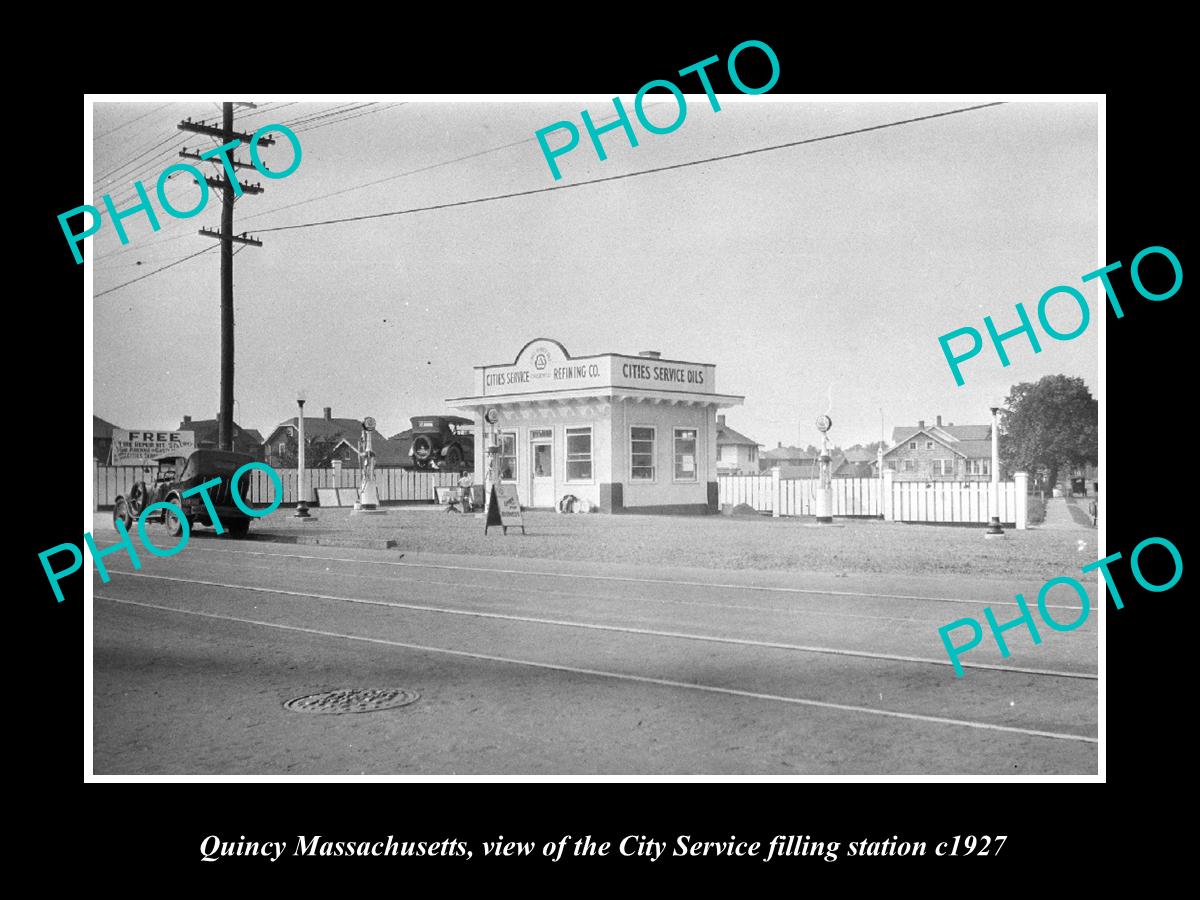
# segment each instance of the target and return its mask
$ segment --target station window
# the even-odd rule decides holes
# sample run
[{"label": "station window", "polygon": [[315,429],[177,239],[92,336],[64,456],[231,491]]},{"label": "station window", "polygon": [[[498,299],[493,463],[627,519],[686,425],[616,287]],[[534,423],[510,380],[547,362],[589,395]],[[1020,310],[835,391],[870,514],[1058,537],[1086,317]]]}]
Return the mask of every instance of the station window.
[{"label": "station window", "polygon": [[499,461],[500,469],[500,477],[502,481],[512,481],[516,479],[517,467],[517,432],[503,432],[501,436],[501,448]]},{"label": "station window", "polygon": [[589,482],[593,479],[592,468],[592,426],[566,428],[566,482]]},{"label": "station window", "polygon": [[674,433],[674,481],[697,481],[697,443],[698,431],[693,428],[675,428]]},{"label": "station window", "polygon": [[633,426],[630,430],[630,450],[631,468],[630,477],[631,481],[655,481],[655,455],[656,432],[654,427]]}]

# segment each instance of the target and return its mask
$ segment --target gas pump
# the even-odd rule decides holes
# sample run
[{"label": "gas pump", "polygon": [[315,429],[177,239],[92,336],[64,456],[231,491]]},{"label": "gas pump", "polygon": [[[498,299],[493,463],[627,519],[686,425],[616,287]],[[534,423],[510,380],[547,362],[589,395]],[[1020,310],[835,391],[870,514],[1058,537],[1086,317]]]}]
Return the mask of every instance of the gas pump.
[{"label": "gas pump", "polygon": [[816,421],[816,426],[822,434],[823,445],[819,458],[819,482],[816,499],[816,520],[818,524],[832,524],[832,502],[831,457],[829,451],[828,432],[833,425],[830,416],[822,414]]}]

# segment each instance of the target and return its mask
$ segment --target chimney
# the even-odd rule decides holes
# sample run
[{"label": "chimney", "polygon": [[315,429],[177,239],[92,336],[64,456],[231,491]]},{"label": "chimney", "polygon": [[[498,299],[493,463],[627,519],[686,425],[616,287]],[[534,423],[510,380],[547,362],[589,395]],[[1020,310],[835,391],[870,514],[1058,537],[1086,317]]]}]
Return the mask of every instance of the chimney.
[{"label": "chimney", "polygon": [[919,429],[924,429],[925,427],[925,420],[919,420],[918,425]]},{"label": "chimney", "polygon": [[936,418],[936,423],[937,427],[941,427],[942,425],[942,418],[939,414]]},{"label": "chimney", "polygon": [[331,420],[331,407],[323,407],[323,413],[324,419],[327,421]]},{"label": "chimney", "polygon": [[183,425],[190,425],[192,420],[190,415],[183,415]]},{"label": "chimney", "polygon": [[719,428],[726,428],[726,418],[725,414],[719,414],[717,417],[717,423]]},{"label": "chimney", "polygon": [[782,443],[780,440],[777,445],[777,449],[782,449]]},{"label": "chimney", "polygon": [[648,358],[657,359],[661,358],[661,354],[659,351],[649,350],[642,350],[644,351],[639,351],[638,356]]}]

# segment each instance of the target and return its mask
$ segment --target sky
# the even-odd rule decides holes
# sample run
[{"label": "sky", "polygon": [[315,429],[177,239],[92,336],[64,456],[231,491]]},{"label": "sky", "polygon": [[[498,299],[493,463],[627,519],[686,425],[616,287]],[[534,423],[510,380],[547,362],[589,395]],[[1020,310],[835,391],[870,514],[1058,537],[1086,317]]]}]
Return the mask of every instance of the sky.
[{"label": "sky", "polygon": [[[235,421],[266,434],[296,411],[297,390],[305,390],[308,414],[376,418],[385,436],[408,426],[408,417],[449,412],[444,400],[472,393],[472,366],[508,362],[534,337],[555,338],[573,355],[658,350],[666,357],[716,365],[716,392],[746,396],[744,404],[724,411],[729,425],[764,445],[821,443],[814,420],[828,411],[835,445],[865,444],[917,420],[981,424],[1014,384],[1058,373],[1081,377],[1098,397],[1098,281],[1084,287],[1079,277],[1110,261],[1097,258],[1097,117],[1094,103],[1015,103],[689,167],[515,198],[355,222],[277,231],[267,229],[566,185],[822,136],[968,106],[975,102],[811,103],[776,97],[721,96],[717,113],[702,95],[687,95],[687,116],[676,132],[657,136],[642,129],[624,96],[639,144],[632,148],[620,128],[601,137],[609,158],[599,161],[579,120],[585,107],[597,122],[616,113],[609,98],[550,102],[410,102],[363,108],[295,124],[303,159],[291,176],[273,181],[242,169],[241,180],[262,183],[265,193],[236,201],[234,230],[261,237],[264,247],[244,247],[235,254]],[[176,428],[182,417],[215,418],[219,399],[219,250],[196,230],[221,223],[216,190],[201,215],[180,220],[161,213],[158,233],[140,213],[124,220],[130,242],[122,247],[109,221],[94,238],[94,303],[94,413],[122,428]],[[149,192],[181,147],[208,149],[216,141],[175,129],[180,120],[217,117],[216,102],[97,103],[94,108],[95,205],[107,191],[121,210],[138,174]],[[965,386],[956,386],[937,337],[992,315],[1000,331],[1016,327],[1018,301],[1035,322],[1038,299],[1057,284],[1078,288],[1091,304],[1092,323],[1079,338],[1061,343],[1039,332],[1040,354],[1021,336],[1005,343],[1012,365],[1003,368],[990,346],[963,366]],[[238,113],[236,127],[249,129],[331,111],[346,101],[303,103],[274,96]],[[564,178],[555,182],[533,134],[564,119],[581,131],[581,144],[558,159]],[[1079,323],[1079,310],[1059,297],[1049,307],[1050,322],[1066,333]],[[178,176],[167,183],[167,196],[181,209],[196,205],[197,189]],[[277,172],[292,161],[283,139],[261,156]],[[677,110],[671,98],[648,107],[651,121],[668,125]],[[209,251],[144,279],[140,277],[211,245]]]}]

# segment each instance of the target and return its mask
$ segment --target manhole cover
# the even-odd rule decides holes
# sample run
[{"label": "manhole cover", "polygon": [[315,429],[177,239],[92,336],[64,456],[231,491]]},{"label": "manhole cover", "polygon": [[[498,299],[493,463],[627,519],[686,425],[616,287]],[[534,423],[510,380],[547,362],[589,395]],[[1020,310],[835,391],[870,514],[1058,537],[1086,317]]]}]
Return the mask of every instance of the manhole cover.
[{"label": "manhole cover", "polygon": [[420,698],[416,692],[400,689],[350,689],[324,692],[295,698],[284,703],[285,708],[296,712],[324,714],[362,713],[406,706]]}]

